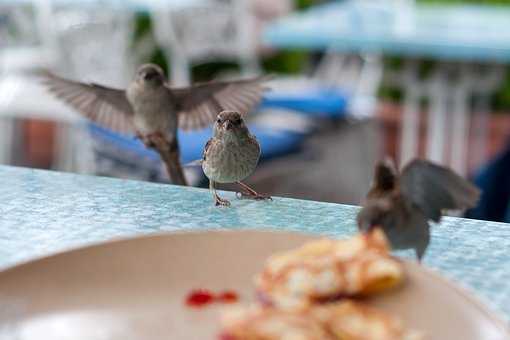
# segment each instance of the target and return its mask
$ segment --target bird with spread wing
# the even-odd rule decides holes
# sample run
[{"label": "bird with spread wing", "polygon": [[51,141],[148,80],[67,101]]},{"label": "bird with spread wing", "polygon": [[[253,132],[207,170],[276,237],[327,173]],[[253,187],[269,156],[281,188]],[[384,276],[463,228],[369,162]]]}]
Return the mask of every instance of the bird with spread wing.
[{"label": "bird with spread wing", "polygon": [[399,174],[392,161],[388,159],[376,165],[373,184],[367,195],[363,207],[357,216],[358,226],[361,231],[365,232],[377,227],[383,228],[394,250],[414,248],[418,259],[422,258],[429,243],[430,239],[429,221],[439,222],[444,210],[461,210],[470,208],[475,206],[481,193],[475,186],[449,169],[435,164],[429,161],[416,159],[407,164]]},{"label": "bird with spread wing", "polygon": [[92,83],[88,84],[65,79],[48,72],[41,73],[43,84],[59,99],[63,101],[91,120],[102,126],[123,134],[133,134],[140,138],[147,147],[155,149],[160,155],[166,166],[171,181],[175,184],[186,185],[186,181],[181,167],[177,137],[177,127],[186,130],[203,128],[215,121],[218,113],[226,109],[247,113],[259,102],[266,88],[264,84],[268,77],[259,77],[250,79],[233,81],[216,81],[179,88],[170,87],[162,68],[153,64],[144,64],[137,71],[134,79],[126,89],[116,89]]}]

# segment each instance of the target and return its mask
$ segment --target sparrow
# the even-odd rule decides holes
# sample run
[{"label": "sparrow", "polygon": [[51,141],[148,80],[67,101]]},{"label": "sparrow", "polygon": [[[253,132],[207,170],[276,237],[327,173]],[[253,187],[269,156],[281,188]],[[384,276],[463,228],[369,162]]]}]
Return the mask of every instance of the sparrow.
[{"label": "sparrow", "polygon": [[240,185],[241,189],[237,196],[241,198],[249,198],[257,200],[269,199],[272,200],[270,196],[262,195],[258,193],[241,181],[246,178],[254,171],[258,163],[261,151],[259,143],[253,135],[251,135],[242,117],[238,112],[232,111],[223,111],[218,114],[217,119],[214,125],[213,137],[209,139],[205,146],[201,163],[204,174],[208,177],[210,185],[209,185],[216,206],[229,206],[231,202],[220,197],[217,193],[215,187],[215,183],[236,183]]},{"label": "sparrow", "polygon": [[479,199],[480,191],[472,184],[449,169],[425,160],[416,159],[410,162],[398,173],[392,161],[387,159],[376,164],[373,183],[366,197],[364,204],[357,217],[358,228],[363,232],[368,232],[374,228],[382,227],[394,249],[414,249],[418,260],[421,261],[430,241],[430,228],[429,221],[440,222],[443,210],[461,210],[474,207]]},{"label": "sparrow", "polygon": [[55,96],[98,124],[117,132],[125,134],[133,134],[149,148],[154,148],[160,155],[165,164],[172,184],[186,185],[180,160],[178,142],[176,137],[178,128],[185,130],[202,128],[212,123],[220,111],[227,109],[249,112],[260,100],[266,88],[263,84],[269,78],[265,77],[233,81],[216,81],[193,85],[189,87],[175,88],[170,86],[162,68],[154,64],[145,64],[139,67],[133,80],[126,89],[116,89],[92,83],[88,84],[65,79],[46,71],[41,73],[42,82]]}]

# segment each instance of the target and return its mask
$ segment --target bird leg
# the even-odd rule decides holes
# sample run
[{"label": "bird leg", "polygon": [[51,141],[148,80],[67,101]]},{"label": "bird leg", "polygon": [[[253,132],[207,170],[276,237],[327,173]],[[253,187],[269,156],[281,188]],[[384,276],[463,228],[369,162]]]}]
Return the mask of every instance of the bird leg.
[{"label": "bird leg", "polygon": [[165,137],[162,133],[157,131],[148,135],[147,136],[148,143],[150,143],[150,147],[156,148],[163,151],[167,152],[170,151],[171,144]]},{"label": "bird leg", "polygon": [[177,139],[174,137],[172,141],[168,141],[160,132],[156,132],[147,136],[149,143],[146,143],[147,146],[156,150],[165,164],[166,168],[172,184],[182,185],[186,186],[187,184],[180,161],[179,149]]},{"label": "bird leg", "polygon": [[214,181],[210,180],[209,182],[210,190],[212,191],[216,206],[230,206],[230,202],[227,200],[220,197],[217,193],[214,185]]},{"label": "bird leg", "polygon": [[272,200],[272,197],[267,195],[261,194],[258,193],[247,185],[243,183],[240,181],[236,182],[242,187],[241,191],[237,193],[238,198],[247,198],[257,200]]}]

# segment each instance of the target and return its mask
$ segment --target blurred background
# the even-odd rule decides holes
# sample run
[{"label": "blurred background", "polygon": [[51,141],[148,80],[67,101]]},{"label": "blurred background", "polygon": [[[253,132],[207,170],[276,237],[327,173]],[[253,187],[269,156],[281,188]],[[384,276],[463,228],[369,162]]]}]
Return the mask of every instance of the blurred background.
[{"label": "blurred background", "polygon": [[[64,77],[122,88],[131,80],[138,64],[155,62],[165,69],[172,84],[179,86],[214,79],[229,79],[268,73],[276,75],[258,109],[248,116],[249,126],[261,143],[263,152],[260,166],[247,182],[261,192],[273,195],[358,205],[369,188],[374,162],[388,154],[401,166],[414,157],[427,158],[448,166],[477,183],[484,191],[479,207],[467,213],[469,217],[510,222],[510,74],[507,70],[510,63],[510,0],[491,1],[417,0],[347,0],[341,1],[285,0],[0,0],[0,163],[13,165],[159,182],[168,181],[158,156],[130,136],[121,136],[84,120],[73,110],[53,98],[37,81],[33,71],[48,69]],[[192,132],[178,132],[183,163],[200,158],[211,129]],[[200,169],[188,168],[185,173],[194,186],[208,186]]]}]

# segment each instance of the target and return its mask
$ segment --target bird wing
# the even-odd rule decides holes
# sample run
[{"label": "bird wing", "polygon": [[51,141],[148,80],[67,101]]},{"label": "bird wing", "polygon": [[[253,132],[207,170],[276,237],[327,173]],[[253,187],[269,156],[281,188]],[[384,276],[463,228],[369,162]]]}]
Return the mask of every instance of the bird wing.
[{"label": "bird wing", "polygon": [[475,186],[449,169],[424,160],[414,160],[407,165],[403,170],[400,179],[400,190],[405,199],[409,200],[421,210],[427,218],[431,219],[437,223],[440,219],[442,210],[450,209],[454,210],[471,208],[477,204],[480,192]]},{"label": "bird wing", "polygon": [[40,73],[42,83],[59,99],[63,101],[91,120],[109,129],[122,133],[134,133],[134,128],[131,121],[133,114],[132,108],[125,95],[125,91],[102,86],[94,83],[88,84],[64,79],[49,72]]},{"label": "bird wing", "polygon": [[203,154],[202,160],[206,160],[206,156],[208,149],[211,144],[213,140],[213,138],[209,139],[205,145],[204,149]]},{"label": "bird wing", "polygon": [[244,80],[234,81],[216,81],[207,83],[199,84],[184,88],[170,88],[175,100],[178,111],[179,127],[185,130],[202,128],[214,122],[219,112],[223,110],[231,110],[236,111],[242,114],[248,113],[261,99],[263,92],[268,89],[262,84],[270,79],[266,76]]}]

